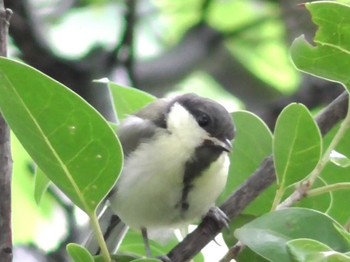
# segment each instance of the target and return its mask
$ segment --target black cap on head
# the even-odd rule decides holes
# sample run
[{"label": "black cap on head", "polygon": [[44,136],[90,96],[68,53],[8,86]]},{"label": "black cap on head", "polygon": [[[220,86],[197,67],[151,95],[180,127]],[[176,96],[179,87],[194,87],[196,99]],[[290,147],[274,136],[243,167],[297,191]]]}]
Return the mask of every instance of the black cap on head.
[{"label": "black cap on head", "polygon": [[215,137],[223,141],[227,139],[231,141],[234,137],[234,128],[231,116],[227,110],[223,106],[216,102],[210,99],[201,97],[195,94],[187,94],[176,97],[173,101],[174,103],[178,102],[190,112],[195,118],[200,126],[205,130],[213,137]]}]

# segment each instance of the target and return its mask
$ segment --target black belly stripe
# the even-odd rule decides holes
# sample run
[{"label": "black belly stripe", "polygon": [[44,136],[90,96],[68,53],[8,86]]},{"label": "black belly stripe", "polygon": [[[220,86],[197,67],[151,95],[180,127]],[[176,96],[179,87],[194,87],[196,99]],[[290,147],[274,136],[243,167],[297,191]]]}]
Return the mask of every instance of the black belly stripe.
[{"label": "black belly stripe", "polygon": [[222,149],[211,145],[202,145],[197,147],[192,158],[186,162],[183,180],[183,186],[181,198],[178,205],[181,209],[184,212],[189,209],[188,196],[190,192],[193,187],[193,183],[195,179],[201,176],[204,170],[210,166],[212,162],[216,161],[222,152]]}]

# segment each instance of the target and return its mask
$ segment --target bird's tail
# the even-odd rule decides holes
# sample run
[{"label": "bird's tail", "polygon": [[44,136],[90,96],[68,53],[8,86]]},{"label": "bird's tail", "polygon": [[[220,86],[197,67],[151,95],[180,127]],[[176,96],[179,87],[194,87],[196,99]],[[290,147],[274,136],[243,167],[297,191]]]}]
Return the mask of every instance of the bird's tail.
[{"label": "bird's tail", "polygon": [[[117,215],[115,215],[110,206],[106,206],[102,211],[99,217],[99,221],[108,249],[111,254],[115,253],[118,249],[128,230],[128,226],[123,223]],[[88,249],[90,253],[96,255],[100,253],[100,248],[94,233],[92,231],[85,242],[84,246]]]}]

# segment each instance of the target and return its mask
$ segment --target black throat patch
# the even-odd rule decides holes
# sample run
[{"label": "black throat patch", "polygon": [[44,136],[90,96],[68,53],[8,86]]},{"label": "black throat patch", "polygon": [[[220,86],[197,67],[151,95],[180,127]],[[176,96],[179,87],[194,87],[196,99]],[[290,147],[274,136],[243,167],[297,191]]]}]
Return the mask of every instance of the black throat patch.
[{"label": "black throat patch", "polygon": [[216,161],[222,152],[223,152],[221,148],[216,147],[208,145],[202,145],[197,147],[192,158],[186,162],[183,180],[183,186],[181,198],[179,202],[176,206],[180,208],[182,212],[186,212],[190,208],[190,204],[188,202],[188,196],[190,192],[193,187],[193,184],[196,178],[200,177],[206,169],[210,166],[212,162]]}]

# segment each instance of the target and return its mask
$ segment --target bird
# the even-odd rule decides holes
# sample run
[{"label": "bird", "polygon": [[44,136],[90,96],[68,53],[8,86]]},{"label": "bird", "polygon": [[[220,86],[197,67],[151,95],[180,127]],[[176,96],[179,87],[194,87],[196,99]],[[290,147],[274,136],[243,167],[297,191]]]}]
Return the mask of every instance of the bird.
[{"label": "bird", "polygon": [[128,228],[141,231],[145,241],[147,255],[151,256],[148,240],[147,231],[157,229],[176,229],[194,222],[202,218],[211,210],[216,210],[215,202],[224,189],[226,184],[230,163],[229,155],[232,148],[231,142],[235,135],[235,129],[230,113],[220,104],[213,100],[190,93],[170,98],[159,99],[134,114],[127,117],[120,125],[117,132],[124,152],[124,163],[123,170],[115,186],[107,197],[108,207],[100,217],[108,222],[104,229],[104,236],[109,247],[113,246],[113,242],[121,238],[112,233],[118,231],[120,235],[125,235]]}]

